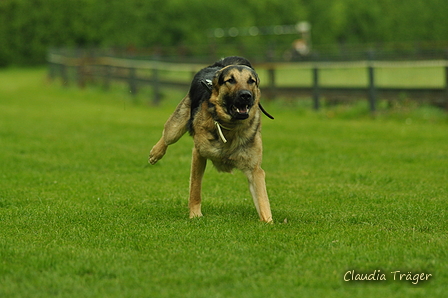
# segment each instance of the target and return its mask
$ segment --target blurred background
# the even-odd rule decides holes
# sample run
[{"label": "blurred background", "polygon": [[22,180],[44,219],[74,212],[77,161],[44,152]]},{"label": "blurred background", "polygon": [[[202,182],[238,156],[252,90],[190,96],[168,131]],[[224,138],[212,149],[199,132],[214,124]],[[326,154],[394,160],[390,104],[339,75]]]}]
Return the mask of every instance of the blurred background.
[{"label": "blurred background", "polygon": [[151,57],[167,60],[194,62],[211,61],[226,55],[242,55],[255,61],[347,60],[365,59],[369,52],[374,51],[377,59],[445,59],[448,49],[448,19],[445,15],[448,10],[448,1],[440,0],[230,0],[223,1],[181,0],[1,0],[0,5],[0,66],[17,65],[36,65],[45,63],[47,49],[52,48],[84,48],[113,50],[115,54]]}]

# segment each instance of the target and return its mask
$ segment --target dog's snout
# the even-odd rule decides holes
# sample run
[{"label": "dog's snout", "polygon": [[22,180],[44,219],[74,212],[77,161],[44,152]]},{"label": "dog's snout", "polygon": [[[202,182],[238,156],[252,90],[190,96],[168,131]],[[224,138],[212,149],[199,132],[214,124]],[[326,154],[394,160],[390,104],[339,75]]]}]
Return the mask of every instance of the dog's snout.
[{"label": "dog's snout", "polygon": [[247,90],[243,90],[239,92],[239,98],[242,100],[247,102],[251,100],[252,98],[252,92],[251,92]]}]

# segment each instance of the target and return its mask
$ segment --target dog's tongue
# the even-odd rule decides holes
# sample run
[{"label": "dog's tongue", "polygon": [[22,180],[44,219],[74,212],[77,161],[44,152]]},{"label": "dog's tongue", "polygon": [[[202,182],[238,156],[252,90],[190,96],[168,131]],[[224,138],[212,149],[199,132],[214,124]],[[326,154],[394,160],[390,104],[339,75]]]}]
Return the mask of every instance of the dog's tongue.
[{"label": "dog's tongue", "polygon": [[248,118],[249,115],[250,107],[246,105],[239,107],[238,107],[234,105],[232,108],[232,112],[233,112],[236,119],[244,119]]},{"label": "dog's tongue", "polygon": [[245,107],[243,107],[237,108],[237,112],[241,114],[246,114],[248,113],[248,109],[246,105]]}]

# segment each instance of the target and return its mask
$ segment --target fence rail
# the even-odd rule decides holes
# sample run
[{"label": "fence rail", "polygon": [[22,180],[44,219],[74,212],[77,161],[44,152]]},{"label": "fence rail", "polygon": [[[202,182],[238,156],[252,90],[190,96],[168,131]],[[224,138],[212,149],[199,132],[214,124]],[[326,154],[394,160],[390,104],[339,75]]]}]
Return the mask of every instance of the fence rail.
[{"label": "fence rail", "polygon": [[[279,96],[292,97],[305,97],[313,99],[315,110],[320,109],[322,97],[329,101],[339,101],[356,100],[364,98],[369,101],[370,111],[375,112],[378,98],[390,100],[399,98],[404,96],[410,99],[429,102],[448,110],[448,60],[410,61],[368,61],[332,62],[263,63],[254,65],[258,72],[265,71],[267,82],[263,86],[263,95],[271,100]],[[117,80],[127,82],[131,93],[136,95],[142,85],[152,86],[153,90],[152,102],[157,105],[161,99],[161,88],[179,88],[187,92],[191,79],[195,73],[207,64],[172,63],[153,60],[143,60],[108,57],[99,57],[87,56],[75,57],[61,54],[49,53],[47,58],[50,78],[61,77],[63,84],[68,84],[73,78],[81,88],[93,78],[102,81],[105,88],[109,88],[111,81]],[[384,87],[377,84],[376,79],[376,70],[388,68],[435,68],[443,69],[443,86],[435,88]],[[321,72],[332,69],[365,69],[367,78],[366,86],[359,87],[327,86],[321,83]],[[295,70],[307,70],[312,78],[310,86],[284,86],[278,82],[278,72],[282,70]],[[163,78],[158,74],[162,71],[186,72],[188,79],[183,80]],[[151,75],[139,75],[141,71],[148,71]],[[70,76],[70,71],[76,75]]]}]

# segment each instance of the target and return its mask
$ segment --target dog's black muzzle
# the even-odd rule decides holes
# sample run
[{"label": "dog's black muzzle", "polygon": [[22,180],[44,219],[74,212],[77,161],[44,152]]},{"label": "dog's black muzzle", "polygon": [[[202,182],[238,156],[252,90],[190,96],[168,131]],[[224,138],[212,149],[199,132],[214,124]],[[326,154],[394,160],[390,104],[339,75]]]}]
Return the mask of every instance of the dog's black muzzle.
[{"label": "dog's black muzzle", "polygon": [[230,105],[229,112],[232,116],[234,118],[240,120],[248,119],[250,110],[252,108],[254,104],[254,100],[252,92],[248,90],[241,90],[237,92],[237,93],[232,104]]}]

